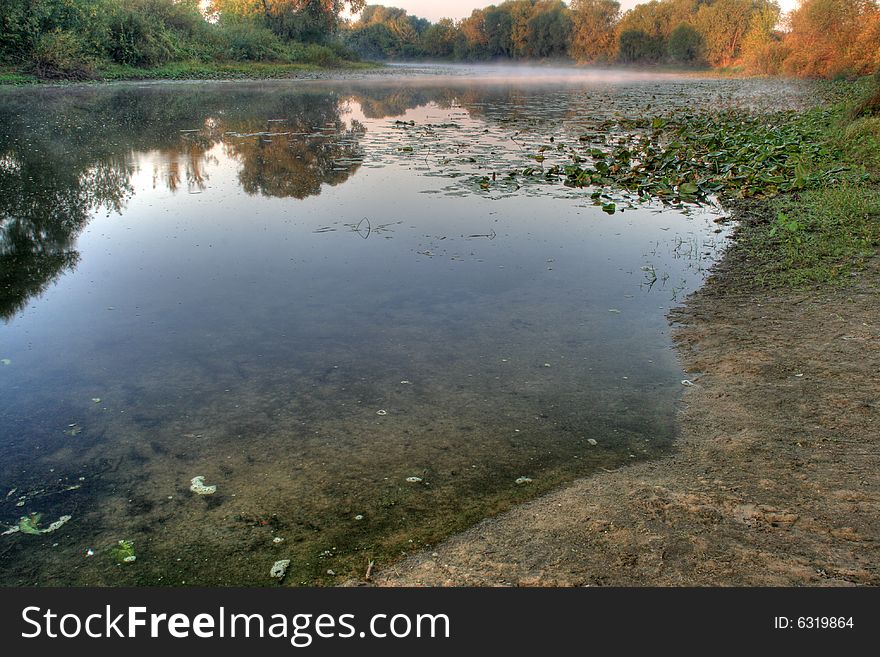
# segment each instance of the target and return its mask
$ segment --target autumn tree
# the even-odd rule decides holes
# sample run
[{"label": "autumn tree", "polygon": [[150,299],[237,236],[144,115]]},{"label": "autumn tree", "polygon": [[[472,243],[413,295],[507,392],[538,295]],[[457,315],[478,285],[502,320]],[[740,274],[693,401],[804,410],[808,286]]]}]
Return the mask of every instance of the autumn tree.
[{"label": "autumn tree", "polygon": [[753,13],[748,31],[742,45],[741,58],[746,73],[762,75],[778,74],[788,52],[782,41],[782,35],[777,28],[780,20],[780,6],[772,1]]},{"label": "autumn tree", "polygon": [[620,4],[615,0],[572,0],[571,7],[572,30],[570,51],[573,58],[580,62],[610,61],[614,56],[616,48],[616,25],[620,15]]},{"label": "autumn tree", "polygon": [[768,0],[715,0],[710,4],[703,4],[699,9],[694,19],[694,24],[703,37],[705,45],[705,55],[709,64],[715,67],[723,67],[730,66],[737,62],[741,55],[743,43],[752,25],[753,16],[773,3]]},{"label": "autumn tree", "polygon": [[878,25],[878,4],[873,0],[803,0],[799,8],[792,12],[789,19],[789,32],[785,40],[790,52],[784,61],[784,71],[790,74],[815,77],[837,75],[847,73],[867,73],[880,66],[880,29]]}]

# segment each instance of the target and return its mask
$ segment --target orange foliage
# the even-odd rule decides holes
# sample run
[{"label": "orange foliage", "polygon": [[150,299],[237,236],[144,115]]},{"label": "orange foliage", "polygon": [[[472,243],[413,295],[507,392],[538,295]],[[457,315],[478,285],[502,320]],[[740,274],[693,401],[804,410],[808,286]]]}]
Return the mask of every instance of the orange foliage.
[{"label": "orange foliage", "polygon": [[880,8],[875,0],[803,0],[799,8],[790,15],[790,30],[785,40],[789,52],[783,64],[784,73],[805,77],[831,77],[839,75],[855,75],[871,73],[880,63]]}]

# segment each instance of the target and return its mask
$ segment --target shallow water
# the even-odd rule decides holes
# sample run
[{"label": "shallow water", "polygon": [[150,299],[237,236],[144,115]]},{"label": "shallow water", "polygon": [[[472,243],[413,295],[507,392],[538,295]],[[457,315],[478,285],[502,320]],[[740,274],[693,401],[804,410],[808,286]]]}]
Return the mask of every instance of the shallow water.
[{"label": "shallow water", "polygon": [[[502,174],[538,166],[532,157],[541,145],[571,143],[617,113],[634,117],[660,107],[808,100],[807,88],[779,83],[686,80],[643,76],[514,78],[462,69],[453,77],[400,75],[373,81],[157,84],[0,91],[0,418],[0,523],[12,528],[24,514],[41,513],[40,529],[66,514],[72,519],[51,534],[13,533],[0,537],[2,584],[270,585],[269,570],[275,559],[293,559],[286,583],[327,584],[362,573],[371,559],[380,565],[571,479],[670,451],[682,374],[672,349],[666,313],[700,284],[724,245],[727,230],[717,209],[632,206],[608,216],[585,190],[571,190],[537,175],[512,182]],[[133,541],[137,561],[121,564],[111,551],[120,539]],[[190,480],[200,475],[218,491],[201,497],[190,491]]]}]

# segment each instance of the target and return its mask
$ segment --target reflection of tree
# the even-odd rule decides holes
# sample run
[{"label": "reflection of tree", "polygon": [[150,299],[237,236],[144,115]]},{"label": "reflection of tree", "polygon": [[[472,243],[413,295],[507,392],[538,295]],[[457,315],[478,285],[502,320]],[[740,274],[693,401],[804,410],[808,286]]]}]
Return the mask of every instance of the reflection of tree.
[{"label": "reflection of tree", "polygon": [[209,152],[220,138],[217,129],[217,122],[213,119],[207,119],[203,130],[190,133],[183,133],[180,143],[158,150],[159,159],[153,166],[153,186],[156,187],[161,179],[171,192],[177,191],[184,180],[188,191],[205,189],[207,179],[206,164],[217,162],[216,158],[210,156]]},{"label": "reflection of tree", "polygon": [[352,97],[357,101],[363,112],[365,117],[379,119],[391,116],[400,116],[410,109],[426,105],[431,102],[436,102],[443,107],[449,93],[447,89],[440,87],[426,90],[384,86],[359,89]]},{"label": "reflection of tree", "polygon": [[88,221],[92,212],[100,207],[119,210],[129,190],[127,171],[109,164],[100,164],[77,170],[49,162],[17,157],[9,152],[0,160],[0,317],[8,321],[24,308],[31,297],[41,294],[51,281],[77,263],[79,255],[73,248],[73,241]]},{"label": "reflection of tree", "polygon": [[[241,162],[240,181],[246,192],[297,198],[319,193],[322,183],[337,184],[349,178],[363,156],[357,142],[364,128],[355,123],[348,130],[339,118],[339,102],[336,93],[296,92],[275,88],[225,90],[217,88],[156,88],[150,89],[116,89],[32,90],[7,93],[0,103],[0,257],[0,317],[9,321],[59,276],[76,265],[80,257],[74,248],[75,239],[98,209],[121,210],[132,191],[129,179],[140,153],[149,153],[160,161],[154,171],[154,182],[176,192],[184,183],[189,191],[203,189],[207,179],[206,166],[212,162],[212,149],[221,142]],[[268,131],[290,133],[276,138],[235,136]]]},{"label": "reflection of tree", "polygon": [[404,87],[384,84],[359,86],[346,90],[331,86],[292,90],[289,86],[271,85],[225,87],[199,86],[50,89],[7,91],[0,100],[0,252],[0,317],[9,320],[63,272],[77,265],[74,240],[98,209],[120,210],[131,193],[130,174],[145,152],[156,162],[152,180],[174,192],[184,187],[191,191],[203,189],[218,145],[239,163],[239,182],[246,193],[300,199],[320,193],[323,184],[335,185],[346,181],[358,168],[364,152],[360,141],[365,128],[356,121],[347,124],[340,119],[340,99],[354,98],[368,118],[400,116],[409,109],[433,103],[445,108],[457,103],[489,122],[507,120],[521,108],[524,115],[534,114],[533,100],[509,85]]},{"label": "reflection of tree", "polygon": [[358,140],[364,128],[355,122],[348,130],[339,119],[338,102],[334,99],[332,103],[315,103],[312,97],[307,104],[298,102],[293,106],[285,107],[281,115],[285,120],[268,123],[254,119],[235,126],[237,134],[227,138],[226,152],[241,162],[239,181],[244,191],[251,194],[302,199],[320,193],[322,184],[334,185],[345,181],[358,167],[363,155]]}]

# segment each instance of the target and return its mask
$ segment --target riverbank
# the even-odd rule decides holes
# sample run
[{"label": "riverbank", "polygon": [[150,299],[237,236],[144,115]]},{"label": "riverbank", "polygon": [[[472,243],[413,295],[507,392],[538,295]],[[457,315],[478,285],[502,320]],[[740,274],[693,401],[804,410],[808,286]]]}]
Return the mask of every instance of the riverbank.
[{"label": "riverbank", "polygon": [[680,433],[676,452],[667,458],[593,476],[482,523],[431,550],[380,570],[375,580],[379,585],[527,585],[572,586],[595,585],[880,585],[880,453],[876,447],[880,417],[880,324],[875,310],[880,306],[880,261],[876,258],[847,285],[803,290],[755,289],[744,250],[733,249],[714,277],[670,318],[681,325],[674,336],[692,386],[685,388],[680,415]]},{"label": "riverbank", "polygon": [[379,72],[388,67],[373,62],[343,61],[331,66],[309,63],[242,62],[175,62],[152,68],[141,68],[125,66],[114,66],[98,70],[87,80],[76,79],[70,80],[42,79],[35,75],[11,68],[0,69],[0,86],[14,86],[38,84],[47,84],[152,80],[204,80],[333,79],[346,77],[355,74]]},{"label": "riverbank", "polygon": [[702,289],[669,316],[677,326],[674,337],[689,384],[683,387],[676,452],[666,458],[596,475],[486,521],[438,546],[393,565],[379,564],[374,580],[378,585],[533,586],[635,585],[705,586],[880,585],[880,452],[876,443],[880,424],[880,321],[880,258],[876,255],[879,218],[876,151],[877,117],[848,122],[839,110],[824,130],[826,138],[843,140],[838,163],[851,169],[840,184],[732,206],[739,224],[735,243]]}]

